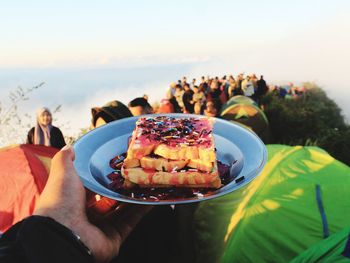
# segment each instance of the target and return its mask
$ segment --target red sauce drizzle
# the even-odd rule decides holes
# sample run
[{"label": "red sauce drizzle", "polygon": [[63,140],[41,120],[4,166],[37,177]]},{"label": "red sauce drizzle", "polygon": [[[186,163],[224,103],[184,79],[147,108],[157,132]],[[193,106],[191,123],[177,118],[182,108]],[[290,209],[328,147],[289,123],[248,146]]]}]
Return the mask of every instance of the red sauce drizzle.
[{"label": "red sauce drizzle", "polygon": [[[160,143],[175,147],[181,143],[184,143],[190,146],[210,147],[212,143],[212,139],[210,135],[212,132],[212,128],[208,120],[204,118],[200,119],[196,118],[178,119],[172,117],[160,116],[158,117],[140,118],[136,124],[136,131],[137,139],[142,146],[151,143],[161,144]],[[170,201],[186,199],[190,198],[207,196],[212,194],[218,189],[208,188],[189,188],[181,187],[159,188],[142,188],[138,186],[131,188],[124,188],[124,179],[121,174],[121,168],[123,161],[126,157],[126,153],[114,157],[110,161],[110,165],[115,171],[107,176],[111,181],[108,187],[112,190],[120,194],[134,199],[152,201],[158,202],[163,200]],[[228,174],[231,167],[218,161],[218,169],[223,187],[235,179]]]},{"label": "red sauce drizzle", "polygon": [[[121,174],[121,170],[114,167],[116,167],[115,163],[118,162],[118,156],[111,160],[111,167],[116,170],[107,176],[111,181],[108,188],[124,196],[139,200],[160,202],[158,201],[175,201],[189,199],[187,198],[202,197],[211,195],[218,189],[208,188],[187,188],[183,187],[157,188],[142,188],[136,185],[135,187],[131,188],[124,188],[124,179]],[[226,185],[235,179],[229,175],[230,168],[231,167],[218,161],[218,170],[220,178],[221,178],[222,186]]]}]

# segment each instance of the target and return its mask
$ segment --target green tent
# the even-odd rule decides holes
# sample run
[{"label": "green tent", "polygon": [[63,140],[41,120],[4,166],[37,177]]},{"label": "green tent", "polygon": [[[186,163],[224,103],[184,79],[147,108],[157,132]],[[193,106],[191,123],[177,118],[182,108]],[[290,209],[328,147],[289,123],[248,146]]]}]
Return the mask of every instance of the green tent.
[{"label": "green tent", "polygon": [[348,227],[337,233],[332,235],[328,238],[319,242],[308,249],[297,257],[290,262],[292,263],[302,263],[321,262],[325,262],[350,263],[350,228]]},{"label": "green tent", "polygon": [[241,95],[236,95],[238,96],[234,96],[227,101],[222,107],[222,110],[220,111],[223,111],[228,107],[235,104],[244,104],[258,106],[258,105],[255,101],[248,97]]},{"label": "green tent", "polygon": [[252,129],[258,136],[264,140],[268,139],[268,121],[263,111],[258,107],[252,104],[236,103],[237,104],[232,104],[224,109],[220,114],[220,118],[230,121],[238,122]]},{"label": "green tent", "polygon": [[334,159],[324,151],[316,147],[293,147],[281,145],[267,145],[269,159],[262,173],[251,183],[239,190],[223,197],[193,205],[183,205],[176,208],[177,215],[179,222],[178,240],[180,241],[179,256],[182,262],[219,262],[223,263],[232,262],[288,262],[314,244],[350,225],[350,168],[344,164]]}]

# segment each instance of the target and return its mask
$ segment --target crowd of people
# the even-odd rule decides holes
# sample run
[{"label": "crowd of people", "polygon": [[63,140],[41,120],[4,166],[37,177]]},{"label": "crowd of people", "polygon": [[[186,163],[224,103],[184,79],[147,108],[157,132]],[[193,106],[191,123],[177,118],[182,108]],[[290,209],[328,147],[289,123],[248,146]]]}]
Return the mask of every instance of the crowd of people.
[{"label": "crowd of people", "polygon": [[[261,99],[261,97],[267,93],[268,87],[262,75],[259,80],[255,74],[248,75],[240,74],[236,78],[232,75],[227,77],[226,75],[221,78],[217,77],[212,78],[203,76],[200,81],[194,79],[189,83],[186,77],[184,77],[176,83],[172,83],[167,93],[166,99],[162,100],[160,108],[155,110],[158,113],[167,113],[172,112],[202,114],[209,116],[216,116],[220,113],[221,107],[224,104],[232,97],[238,95],[243,95],[253,99],[258,103]],[[170,106],[166,107],[162,105],[168,103],[172,105]]]},{"label": "crowd of people", "polygon": [[[74,155],[73,149],[65,147],[66,143],[60,129],[52,125],[52,114],[48,108],[42,108],[37,111],[36,125],[28,132],[27,143],[54,147],[62,150],[54,157],[48,182],[34,215],[15,225],[0,238],[0,259],[4,259],[8,262],[68,262],[91,262],[95,260],[106,263],[118,254],[118,262],[131,262],[145,260],[145,262],[163,262],[171,248],[172,240],[163,241],[165,232],[169,230],[167,223],[174,219],[174,211],[168,207],[154,209],[149,213],[150,207],[140,207],[129,205],[113,216],[113,221],[103,222],[103,226],[91,223],[87,218],[85,207],[84,189],[76,173],[73,165]],[[305,91],[291,85],[284,87],[274,86],[269,88],[262,75],[258,80],[255,74],[249,75],[239,74],[235,79],[232,75],[219,78],[202,77],[198,84],[195,78],[189,84],[185,76],[176,83],[171,84],[165,98],[156,106],[152,107],[148,101],[147,95],[133,99],[126,105],[118,101],[112,101],[101,107],[95,107],[91,109],[91,129],[119,119],[155,113],[194,113],[214,117],[219,115],[222,107],[232,96],[243,95],[255,100],[259,106],[262,97],[269,91],[282,98],[298,96]],[[122,243],[140,220],[140,225],[133,233],[134,237],[121,249]],[[164,255],[157,253],[149,254],[147,259],[142,256],[148,254],[156,241]],[[143,253],[135,254],[134,249],[140,250],[139,241],[143,242]],[[57,254],[57,259],[53,258],[53,254]],[[174,233],[165,236],[172,237]],[[33,251],[28,254],[24,251]],[[51,243],[57,244],[51,247]],[[145,215],[146,219],[141,220]]]},{"label": "crowd of people", "polygon": [[[257,78],[256,74],[246,75],[242,73],[235,77],[232,75],[220,77],[216,77],[202,76],[199,82],[195,78],[189,82],[186,76],[176,82],[171,83],[163,99],[158,103],[151,106],[148,100],[148,96],[138,97],[130,101],[127,106],[119,101],[112,101],[100,108],[96,107],[91,110],[92,118],[91,128],[97,127],[114,120],[127,117],[156,113],[160,114],[175,113],[201,114],[212,117],[218,117],[222,106],[231,98],[238,95],[242,95],[251,98],[261,107],[263,107],[261,98],[268,92],[285,99],[289,99],[294,98],[304,93],[305,89],[301,87],[296,87],[290,82],[285,86],[272,85],[268,86],[263,76]],[[27,136],[27,143],[32,144],[39,144],[54,147],[60,149],[65,145],[64,138],[60,129],[52,125],[52,114],[48,108],[40,108],[37,113],[37,121],[35,126],[29,132]]]},{"label": "crowd of people", "polygon": [[276,96],[277,96],[283,99],[292,99],[304,94],[305,90],[305,88],[303,87],[299,87],[292,85],[294,84],[290,82],[286,85],[274,85],[269,87],[269,91]]}]

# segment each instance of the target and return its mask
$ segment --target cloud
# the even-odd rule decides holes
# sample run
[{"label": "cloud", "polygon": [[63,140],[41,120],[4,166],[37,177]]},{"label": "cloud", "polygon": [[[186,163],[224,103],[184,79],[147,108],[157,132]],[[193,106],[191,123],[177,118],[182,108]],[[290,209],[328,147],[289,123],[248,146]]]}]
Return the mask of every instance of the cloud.
[{"label": "cloud", "polygon": [[62,103],[62,111],[57,116],[58,120],[57,124],[68,122],[68,124],[64,125],[63,131],[66,135],[75,136],[82,128],[86,128],[90,126],[91,116],[91,107],[102,106],[108,102],[114,100],[118,100],[127,105],[129,101],[134,98],[143,96],[145,94],[149,95],[151,105],[154,102],[159,101],[165,96],[168,85],[168,83],[155,81],[157,82],[149,83],[139,86],[128,85],[122,88],[120,86],[113,89],[101,89],[91,94],[83,100],[72,104],[68,104]]}]

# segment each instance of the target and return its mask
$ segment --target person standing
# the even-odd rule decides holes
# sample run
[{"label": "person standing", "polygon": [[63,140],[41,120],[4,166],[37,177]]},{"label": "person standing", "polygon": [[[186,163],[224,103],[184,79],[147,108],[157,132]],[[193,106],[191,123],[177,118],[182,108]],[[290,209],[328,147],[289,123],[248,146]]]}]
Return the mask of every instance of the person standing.
[{"label": "person standing", "polygon": [[244,93],[244,96],[248,97],[253,98],[255,92],[254,90],[254,86],[252,81],[250,77],[251,76],[247,76],[245,80],[242,81],[242,89]]},{"label": "person standing", "polygon": [[208,83],[208,82],[204,76],[201,77],[201,82],[199,86],[199,89],[203,91],[205,94],[206,95],[210,90]]},{"label": "person standing", "polygon": [[26,143],[28,144],[32,144],[50,146],[59,149],[63,148],[66,144],[62,133],[59,128],[52,125],[52,115],[49,109],[44,107],[37,111],[37,115],[36,117],[37,121],[35,127],[33,127],[29,130]]},{"label": "person standing", "polygon": [[202,108],[204,104],[206,97],[205,99],[205,95],[203,91],[199,90],[198,86],[194,86],[193,89],[193,94],[191,103],[194,105],[194,113],[197,114],[201,114]]},{"label": "person standing", "polygon": [[174,96],[176,99],[178,105],[182,113],[184,111],[184,107],[183,98],[184,91],[181,85],[176,85]]},{"label": "person standing", "polygon": [[219,85],[219,83],[215,80],[213,80],[210,84],[210,91],[207,96],[207,101],[211,101],[213,102],[215,107],[218,113],[219,112],[220,112],[222,106],[221,95],[221,91]]},{"label": "person standing", "polygon": [[213,101],[209,100],[206,103],[206,108],[204,110],[204,115],[210,117],[217,117],[217,114],[218,112]]},{"label": "person standing", "polygon": [[229,83],[228,92],[228,99],[229,99],[234,96],[234,92],[237,86],[237,85],[236,81],[232,75],[230,75],[229,78],[228,85]]},{"label": "person standing", "polygon": [[194,86],[196,86],[196,80],[197,79],[193,78],[191,84],[192,89]]},{"label": "person standing", "polygon": [[258,104],[260,105],[261,103],[260,104],[261,100],[261,97],[265,95],[267,93],[268,89],[267,84],[266,86],[266,81],[264,79],[263,75],[261,75],[259,80],[257,82],[257,90],[256,95]]},{"label": "person standing", "polygon": [[193,113],[194,111],[194,105],[190,102],[192,102],[193,94],[194,94],[193,90],[191,90],[190,86],[187,84],[185,84],[184,87],[184,91],[183,96],[182,98],[185,110],[184,114],[185,113]]}]

